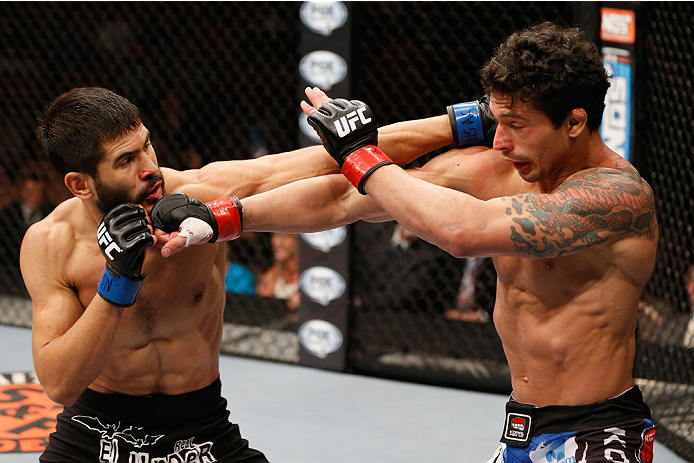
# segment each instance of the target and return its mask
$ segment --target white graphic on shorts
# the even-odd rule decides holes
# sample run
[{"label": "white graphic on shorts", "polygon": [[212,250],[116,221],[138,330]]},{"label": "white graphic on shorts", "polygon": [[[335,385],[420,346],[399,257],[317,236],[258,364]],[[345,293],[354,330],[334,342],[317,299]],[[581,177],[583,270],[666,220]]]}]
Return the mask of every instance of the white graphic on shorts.
[{"label": "white graphic on shorts", "polygon": [[534,463],[576,463],[576,453],[578,446],[573,436],[567,439],[563,437],[550,442],[543,442],[533,451],[529,453],[530,461]]},{"label": "white graphic on shorts", "polygon": [[[156,444],[164,435],[151,435],[144,432],[142,427],[127,426],[121,429],[121,423],[113,424],[104,424],[96,417],[77,415],[71,419],[94,431],[99,432],[101,436],[99,454],[99,463],[117,463],[119,456],[119,440],[126,442],[137,449]],[[195,436],[185,439],[177,440],[173,446],[173,452],[164,456],[152,454],[146,451],[130,451],[128,457],[128,463],[169,463],[174,462],[197,463],[209,463],[217,461],[212,452],[213,443],[209,441],[199,444],[194,442]]]},{"label": "white graphic on shorts", "polygon": [[72,416],[72,420],[77,422],[92,430],[100,432],[102,439],[113,439],[118,438],[133,445],[134,447],[139,448],[149,445],[154,445],[163,435],[152,436],[143,432],[141,427],[136,427],[130,426],[120,430],[120,421],[116,424],[108,424],[104,425],[97,417],[93,417],[81,415]]}]

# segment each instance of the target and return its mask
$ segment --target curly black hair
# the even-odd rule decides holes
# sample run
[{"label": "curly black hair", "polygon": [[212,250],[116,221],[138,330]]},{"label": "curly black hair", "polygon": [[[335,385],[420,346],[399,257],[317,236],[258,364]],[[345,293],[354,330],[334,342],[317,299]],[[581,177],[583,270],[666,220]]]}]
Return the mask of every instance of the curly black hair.
[{"label": "curly black hair", "polygon": [[610,85],[598,47],[590,41],[584,32],[577,28],[564,28],[549,22],[544,22],[512,34],[497,49],[490,61],[485,64],[481,71],[482,84],[487,95],[506,95],[528,102],[548,116],[556,128],[562,123],[572,109],[583,108],[588,116],[587,126],[592,130],[600,126],[605,105],[603,100]]}]

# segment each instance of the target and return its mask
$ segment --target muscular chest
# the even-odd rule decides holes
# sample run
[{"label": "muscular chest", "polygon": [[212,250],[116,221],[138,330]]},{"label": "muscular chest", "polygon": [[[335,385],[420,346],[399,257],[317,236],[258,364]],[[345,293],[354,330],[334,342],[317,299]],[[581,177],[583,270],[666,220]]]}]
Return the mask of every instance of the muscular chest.
[{"label": "muscular chest", "polygon": [[[223,284],[223,261],[220,257],[219,245],[204,245],[188,249],[168,259],[161,258],[160,249],[152,248],[147,249],[143,270],[146,275],[145,280],[135,305],[127,309],[122,320],[120,329],[132,335],[138,333],[147,337],[166,337],[180,329],[193,326],[212,311],[223,310],[224,293]],[[97,293],[97,286],[105,267],[105,261],[96,243],[84,242],[77,245],[69,266],[68,275],[68,283],[76,292],[82,304],[86,308]]]},{"label": "muscular chest", "polygon": [[498,277],[498,296],[510,305],[517,307],[530,303],[537,303],[545,309],[549,309],[565,305],[576,299],[582,292],[587,291],[593,282],[601,279],[609,267],[601,257],[589,258],[588,254],[592,254],[598,251],[585,251],[580,254],[548,259],[538,259],[507,257],[495,257],[494,261]]}]

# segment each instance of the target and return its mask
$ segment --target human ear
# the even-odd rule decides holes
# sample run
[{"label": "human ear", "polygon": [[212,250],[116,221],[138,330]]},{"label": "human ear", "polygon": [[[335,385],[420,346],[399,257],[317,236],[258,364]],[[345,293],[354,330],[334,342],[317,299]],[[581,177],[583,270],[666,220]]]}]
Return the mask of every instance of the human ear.
[{"label": "human ear", "polygon": [[92,182],[89,181],[90,177],[88,175],[78,172],[68,172],[64,178],[64,182],[68,189],[77,197],[84,200],[91,199],[94,195],[92,188]]},{"label": "human ear", "polygon": [[573,108],[567,117],[568,129],[568,135],[573,138],[577,137],[583,132],[587,125],[587,119],[588,117],[586,111],[582,108]]}]

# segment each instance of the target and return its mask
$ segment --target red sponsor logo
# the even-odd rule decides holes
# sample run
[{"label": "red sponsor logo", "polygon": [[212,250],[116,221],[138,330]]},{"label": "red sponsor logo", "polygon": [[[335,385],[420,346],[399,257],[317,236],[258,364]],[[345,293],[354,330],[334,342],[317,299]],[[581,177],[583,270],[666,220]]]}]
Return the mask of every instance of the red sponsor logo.
[{"label": "red sponsor logo", "polygon": [[601,21],[600,36],[602,40],[607,41],[627,44],[631,44],[635,43],[635,12],[628,10],[602,7],[601,10]]},{"label": "red sponsor logo", "polygon": [[642,442],[641,446],[639,450],[640,462],[643,463],[653,463],[653,450],[654,442],[657,431],[655,427],[650,427],[642,432]]},{"label": "red sponsor logo", "polygon": [[526,422],[526,420],[522,418],[516,417],[518,418],[514,418],[511,422],[511,426],[515,429],[520,431],[524,430]]}]

